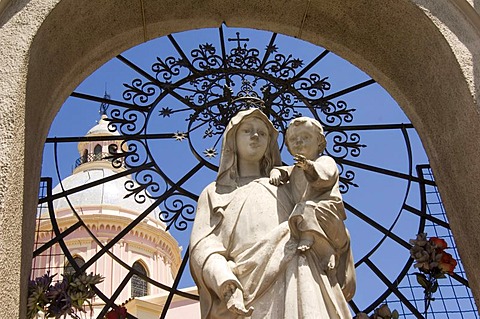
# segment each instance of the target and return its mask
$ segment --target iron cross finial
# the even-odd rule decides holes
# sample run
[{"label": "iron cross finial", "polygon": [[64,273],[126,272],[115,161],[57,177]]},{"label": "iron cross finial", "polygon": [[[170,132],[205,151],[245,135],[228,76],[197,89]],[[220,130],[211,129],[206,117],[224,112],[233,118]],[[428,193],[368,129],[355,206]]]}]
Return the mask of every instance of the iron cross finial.
[{"label": "iron cross finial", "polygon": [[[232,42],[235,41],[237,42],[237,47],[241,49],[241,43],[242,41],[247,42],[249,41],[249,38],[240,38],[240,32],[236,32],[236,36],[238,37],[234,38],[228,38],[228,41]],[[244,47],[246,47],[246,42],[245,45]]]},{"label": "iron cross finial", "polygon": [[110,96],[107,92],[105,88],[104,98],[103,96],[103,101],[101,102],[100,109],[99,111],[100,115],[106,115],[107,113],[108,108],[110,104],[108,102],[109,98],[110,100]]}]

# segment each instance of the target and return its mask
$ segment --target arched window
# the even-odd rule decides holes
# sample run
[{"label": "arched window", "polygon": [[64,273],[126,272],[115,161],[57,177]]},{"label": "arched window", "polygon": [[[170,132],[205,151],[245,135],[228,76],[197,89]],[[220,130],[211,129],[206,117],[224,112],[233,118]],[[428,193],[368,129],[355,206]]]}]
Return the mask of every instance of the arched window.
[{"label": "arched window", "polygon": [[[148,294],[147,287],[147,282],[139,276],[135,274],[134,274],[131,280],[131,297],[140,297],[144,296]],[[139,262],[138,261],[134,263],[132,268],[142,274],[146,276],[147,276],[147,271],[143,265]]]},{"label": "arched window", "polygon": [[[71,263],[67,262],[65,265],[64,269],[64,273],[65,275],[75,273],[75,269],[73,265]],[[79,256],[75,256],[74,258],[74,262],[75,262],[77,266],[82,267],[85,263],[84,259],[83,258]]]},{"label": "arched window", "polygon": [[102,157],[102,146],[99,144],[97,144],[94,149],[94,160],[100,160]]}]

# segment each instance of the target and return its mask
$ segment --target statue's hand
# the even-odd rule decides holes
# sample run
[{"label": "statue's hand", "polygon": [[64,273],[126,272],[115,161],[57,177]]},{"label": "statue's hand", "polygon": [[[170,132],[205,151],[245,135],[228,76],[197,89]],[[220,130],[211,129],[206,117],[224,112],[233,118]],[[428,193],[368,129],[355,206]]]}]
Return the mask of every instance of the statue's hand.
[{"label": "statue's hand", "polygon": [[243,293],[240,288],[236,288],[234,292],[233,292],[228,300],[226,300],[228,310],[239,316],[246,317],[250,317],[254,310],[254,308],[249,306],[248,311],[245,307],[243,297]]},{"label": "statue's hand", "polygon": [[226,301],[230,299],[233,294],[237,289],[237,287],[233,282],[229,282],[225,284],[224,284],[221,291]]},{"label": "statue's hand", "polygon": [[254,310],[254,307],[249,307],[248,311],[243,304],[237,305],[235,304],[228,308],[229,310],[230,311],[238,315],[238,316],[249,317],[251,316]]},{"label": "statue's hand", "polygon": [[308,168],[314,164],[311,163],[313,162],[309,160],[304,156],[299,154],[295,154],[297,155],[294,155],[294,160],[296,161],[294,164],[295,166],[300,168],[304,170],[308,169]]},{"label": "statue's hand", "polygon": [[270,173],[270,177],[269,182],[273,185],[278,186],[284,183],[282,181],[281,178],[281,172],[277,169],[272,169]]}]

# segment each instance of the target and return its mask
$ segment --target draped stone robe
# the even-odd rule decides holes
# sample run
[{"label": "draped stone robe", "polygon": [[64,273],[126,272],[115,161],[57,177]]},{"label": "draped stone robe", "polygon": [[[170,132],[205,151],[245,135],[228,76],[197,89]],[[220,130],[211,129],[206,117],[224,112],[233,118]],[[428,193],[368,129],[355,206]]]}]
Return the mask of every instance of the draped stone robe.
[{"label": "draped stone robe", "polygon": [[[291,236],[288,220],[294,206],[289,187],[269,185],[268,178],[260,178],[253,180],[239,180],[238,187],[218,186],[215,182],[206,187],[200,196],[190,244],[190,263],[192,275],[199,289],[202,318],[216,319],[225,318],[239,318],[227,309],[222,294],[222,286],[232,282],[244,291],[245,307],[255,307],[251,318],[293,319],[298,318],[312,319],[321,318],[351,318],[346,299],[353,294],[354,284],[350,281],[353,270],[353,262],[349,247],[349,239],[347,231],[337,233],[336,238],[330,238],[335,247],[344,247],[338,252],[339,258],[338,267],[330,271],[326,271],[323,266],[325,257],[313,249],[301,254],[297,249],[297,240]],[[334,216],[326,216],[327,223],[339,229],[344,229],[343,221]]]}]

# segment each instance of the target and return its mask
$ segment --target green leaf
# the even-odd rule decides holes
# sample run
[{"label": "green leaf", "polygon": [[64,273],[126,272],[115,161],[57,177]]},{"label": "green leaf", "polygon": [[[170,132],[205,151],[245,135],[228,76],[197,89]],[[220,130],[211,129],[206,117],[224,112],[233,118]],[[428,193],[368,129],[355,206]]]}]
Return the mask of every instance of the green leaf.
[{"label": "green leaf", "polygon": [[399,318],[399,314],[397,310],[393,310],[391,316],[392,319],[397,319]]},{"label": "green leaf", "polygon": [[438,290],[438,282],[436,279],[431,289],[431,292],[434,293]]},{"label": "green leaf", "polygon": [[429,288],[430,285],[424,274],[418,273],[416,273],[417,282],[424,288],[426,289]]}]

